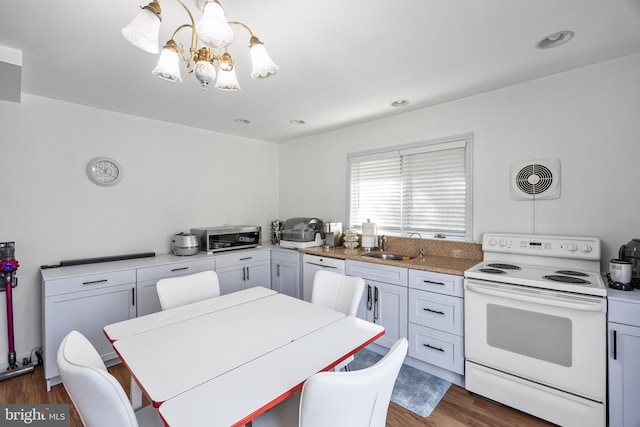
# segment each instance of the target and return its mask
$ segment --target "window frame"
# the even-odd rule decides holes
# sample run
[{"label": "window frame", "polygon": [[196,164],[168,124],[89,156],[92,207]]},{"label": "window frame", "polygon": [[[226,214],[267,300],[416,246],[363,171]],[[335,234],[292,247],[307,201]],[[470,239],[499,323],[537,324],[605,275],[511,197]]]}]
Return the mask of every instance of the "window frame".
[{"label": "window frame", "polygon": [[[450,136],[434,139],[418,141],[411,143],[349,153],[347,155],[347,185],[346,222],[349,229],[361,230],[361,224],[351,224],[351,205],[352,167],[356,159],[368,156],[383,156],[388,155],[392,158],[392,153],[397,153],[400,157],[400,152],[413,151],[429,146],[428,151],[433,151],[434,146],[441,145],[443,151],[454,142],[464,141],[465,180],[466,189],[465,200],[466,205],[465,220],[465,229],[464,236],[460,235],[443,235],[439,233],[433,234],[420,233],[422,238],[444,239],[458,241],[473,241],[473,139],[474,135],[471,133]],[[409,237],[411,232],[402,230],[398,233],[386,233],[389,235],[393,235],[401,237]]]}]

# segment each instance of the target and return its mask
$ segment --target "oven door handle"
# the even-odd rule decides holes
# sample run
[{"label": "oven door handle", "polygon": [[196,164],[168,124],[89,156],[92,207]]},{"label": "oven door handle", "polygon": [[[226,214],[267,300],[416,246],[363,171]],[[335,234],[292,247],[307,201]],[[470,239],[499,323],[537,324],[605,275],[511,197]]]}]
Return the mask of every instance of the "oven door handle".
[{"label": "oven door handle", "polygon": [[467,290],[481,294],[507,298],[517,300],[545,305],[548,305],[582,311],[597,312],[603,311],[600,303],[592,303],[586,302],[580,303],[559,299],[553,299],[542,297],[537,297],[523,294],[519,292],[510,290],[501,290],[491,289],[473,284],[467,283],[466,288]]}]

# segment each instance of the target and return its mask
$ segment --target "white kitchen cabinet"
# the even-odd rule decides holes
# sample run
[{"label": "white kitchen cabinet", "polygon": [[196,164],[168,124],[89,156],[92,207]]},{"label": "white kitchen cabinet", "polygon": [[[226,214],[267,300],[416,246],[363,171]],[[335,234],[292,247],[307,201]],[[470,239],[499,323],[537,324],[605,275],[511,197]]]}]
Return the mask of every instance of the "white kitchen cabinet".
[{"label": "white kitchen cabinet", "polygon": [[271,288],[276,291],[296,298],[301,298],[301,255],[298,251],[286,250],[271,250]]},{"label": "white kitchen cabinet", "polygon": [[408,352],[409,356],[452,372],[464,375],[464,324],[463,277],[418,270],[409,270],[409,340],[410,344]]},{"label": "white kitchen cabinet", "polygon": [[[81,274],[88,268],[82,267],[67,267],[68,277],[47,280],[43,274],[43,355],[45,379],[49,390],[52,384],[60,383],[56,360],[58,348],[64,337],[72,330],[76,330],[85,335],[94,346],[105,362],[118,358],[112,346],[103,333],[103,327],[108,324],[136,317],[135,294],[136,269],[104,272],[95,274]],[[80,274],[74,276],[74,272]]]},{"label": "white kitchen cabinet", "polygon": [[249,250],[231,254],[221,255],[216,257],[216,270],[220,284],[221,294],[226,294],[256,286],[271,287],[271,282],[270,250],[266,249],[260,249],[256,250]]},{"label": "white kitchen cabinet", "polygon": [[608,296],[608,362],[609,378],[608,382],[609,392],[608,400],[609,404],[609,425],[613,427],[623,427],[638,426],[640,422],[640,405],[638,405],[638,397],[640,393],[640,364],[638,360],[640,353],[640,297],[637,290],[629,292],[610,290]]},{"label": "white kitchen cabinet", "polygon": [[388,349],[399,339],[407,336],[407,306],[408,300],[407,277],[407,269],[398,267],[347,260],[346,267],[346,275],[362,277],[365,281],[365,291],[358,309],[357,317],[382,325],[385,329],[385,334],[375,342]]},{"label": "white kitchen cabinet", "polygon": [[199,259],[195,260],[187,259],[185,261],[165,264],[139,268],[137,270],[137,282],[136,287],[137,305],[137,316],[140,316],[156,312],[161,311],[161,307],[156,287],[157,282],[161,279],[165,278],[182,276],[215,269],[215,262],[213,258],[209,259]]}]

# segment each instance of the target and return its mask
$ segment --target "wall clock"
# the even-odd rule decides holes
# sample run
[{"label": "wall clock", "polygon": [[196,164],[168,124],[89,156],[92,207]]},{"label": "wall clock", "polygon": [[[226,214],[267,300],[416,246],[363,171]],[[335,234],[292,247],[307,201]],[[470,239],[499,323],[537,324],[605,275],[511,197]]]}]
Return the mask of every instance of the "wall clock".
[{"label": "wall clock", "polygon": [[121,180],[123,171],[119,163],[113,159],[105,157],[98,157],[91,159],[87,165],[86,170],[89,179],[96,184],[102,186],[111,186],[116,184]]}]

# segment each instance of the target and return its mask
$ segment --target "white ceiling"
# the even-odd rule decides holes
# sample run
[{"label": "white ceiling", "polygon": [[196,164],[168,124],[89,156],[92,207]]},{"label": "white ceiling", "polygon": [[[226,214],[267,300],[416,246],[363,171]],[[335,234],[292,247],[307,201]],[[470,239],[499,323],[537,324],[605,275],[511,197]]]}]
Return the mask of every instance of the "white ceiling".
[{"label": "white ceiling", "polygon": [[[0,0],[0,45],[23,51],[22,92],[264,141],[281,143],[357,123],[421,108],[594,63],[640,52],[640,0],[325,0],[321,1],[285,0],[221,0],[229,20],[243,21],[260,38],[281,71],[269,79],[254,80],[249,76],[248,33],[236,26],[236,40],[230,48],[242,91],[225,92],[210,88],[204,93],[193,75],[182,72],[184,83],[169,83],[151,75],[158,57],[136,49],[123,38],[120,32],[149,0],[71,1]],[[168,40],[176,27],[189,21],[184,11],[175,0],[162,0],[163,20],[160,36],[161,45]],[[575,39],[555,49],[539,50],[533,46],[547,35],[563,30],[575,31]],[[411,101],[408,107],[394,108],[389,104],[401,98]],[[18,83],[0,73],[0,87]],[[197,18],[200,14],[192,0],[184,0]],[[247,126],[234,123],[236,117],[252,121]],[[290,125],[292,119],[306,120],[306,125]],[[176,41],[189,42],[179,35]]]}]

